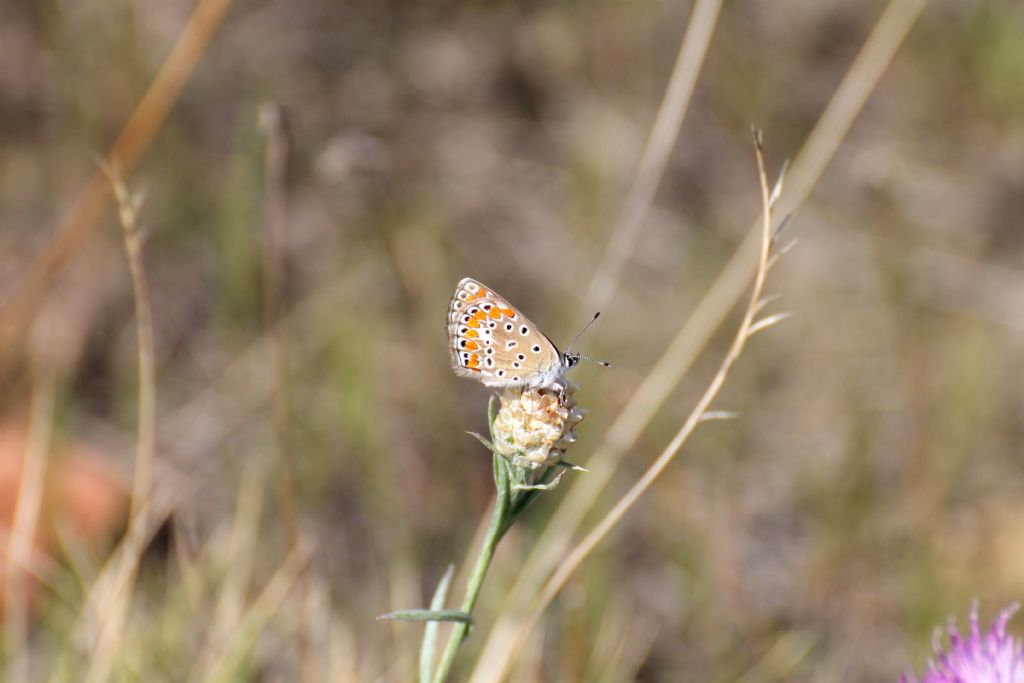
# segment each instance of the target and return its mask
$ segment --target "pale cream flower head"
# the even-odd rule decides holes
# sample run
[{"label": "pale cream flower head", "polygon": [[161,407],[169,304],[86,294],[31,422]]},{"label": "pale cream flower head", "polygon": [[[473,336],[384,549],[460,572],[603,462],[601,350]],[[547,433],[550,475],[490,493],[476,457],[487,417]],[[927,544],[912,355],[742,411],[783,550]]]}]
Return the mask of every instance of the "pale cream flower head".
[{"label": "pale cream flower head", "polygon": [[584,410],[577,408],[573,394],[578,386],[563,380],[545,387],[510,387],[500,391],[501,407],[494,421],[492,434],[495,450],[519,467],[529,470],[535,470],[562,462],[565,451],[577,438],[575,427],[584,417]]}]

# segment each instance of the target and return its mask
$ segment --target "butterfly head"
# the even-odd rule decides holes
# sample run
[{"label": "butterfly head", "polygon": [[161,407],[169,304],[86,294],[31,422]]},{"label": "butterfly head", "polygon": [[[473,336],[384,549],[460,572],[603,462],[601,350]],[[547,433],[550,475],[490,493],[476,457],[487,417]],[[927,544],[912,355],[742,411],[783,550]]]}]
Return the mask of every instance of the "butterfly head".
[{"label": "butterfly head", "polygon": [[577,365],[580,360],[586,360],[605,367],[611,367],[611,363],[594,359],[580,353],[570,353],[566,352],[562,354],[562,360],[563,368],[567,370]]}]

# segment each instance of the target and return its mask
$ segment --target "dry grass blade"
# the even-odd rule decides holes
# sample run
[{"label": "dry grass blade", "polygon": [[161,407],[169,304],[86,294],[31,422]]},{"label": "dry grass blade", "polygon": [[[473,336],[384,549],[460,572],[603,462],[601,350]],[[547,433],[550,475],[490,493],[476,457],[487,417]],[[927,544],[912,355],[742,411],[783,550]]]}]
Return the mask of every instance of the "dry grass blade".
[{"label": "dry grass blade", "polygon": [[138,380],[138,418],[136,456],[133,479],[131,517],[136,518],[148,500],[151,490],[152,470],[155,451],[156,398],[155,357],[152,313],[148,283],[145,273],[143,255],[143,237],[138,222],[138,213],[141,207],[141,195],[131,195],[115,167],[104,167],[116,200],[119,218],[123,233],[125,250],[130,271],[135,304],[136,324]]},{"label": "dry grass blade", "polygon": [[820,639],[814,634],[793,629],[783,634],[776,641],[755,664],[754,666],[738,679],[736,683],[766,683],[770,681],[788,680],[793,677],[793,671],[805,660]]},{"label": "dry grass blade", "polygon": [[880,18],[809,136],[800,154],[796,157],[787,173],[787,190],[778,203],[778,214],[786,216],[792,214],[804,201],[832,158],[856,117],[926,4],[927,0],[892,0]]},{"label": "dry grass blade", "polygon": [[142,238],[137,219],[140,202],[139,197],[130,195],[117,170],[112,167],[102,167],[109,180],[118,206],[126,253],[131,275],[135,304],[139,383],[137,441],[129,523],[124,540],[90,590],[87,607],[83,616],[87,616],[78,635],[93,654],[85,681],[104,681],[109,679],[122,636],[139,559],[149,536],[149,515],[151,503],[151,476],[155,454],[156,414],[155,359],[152,318],[149,293],[142,257]]},{"label": "dry grass blade", "polygon": [[191,680],[211,682],[239,680],[239,667],[243,658],[253,646],[258,635],[283,604],[307,565],[311,554],[310,549],[300,540],[260,593],[248,606],[231,637],[224,645],[218,656],[211,663],[210,668],[199,677]]},{"label": "dry grass blade", "polygon": [[664,96],[621,213],[583,302],[581,310],[588,312],[602,309],[613,291],[616,283],[629,257],[643,222],[647,215],[682,124],[714,30],[721,6],[721,0],[697,0]]},{"label": "dry grass blade", "polygon": [[28,640],[28,624],[29,568],[32,564],[33,542],[36,533],[43,493],[47,454],[51,438],[53,404],[56,378],[52,372],[37,367],[32,403],[29,441],[21,470],[20,483],[11,534],[7,542],[0,541],[0,547],[5,547],[7,555],[0,565],[7,568],[3,589],[6,664],[7,680],[13,683],[27,683],[30,679]]},{"label": "dry grass blade", "polygon": [[263,507],[263,497],[262,490],[266,482],[266,466],[258,460],[252,462],[245,468],[239,490],[234,521],[231,527],[225,562],[227,569],[204,645],[203,653],[197,658],[192,677],[193,681],[203,679],[196,673],[210,670],[213,662],[221,655],[223,646],[232,640],[241,624],[250,587],[255,556],[259,538],[259,523]]},{"label": "dry grass blade", "polygon": [[[144,505],[138,516],[129,520],[127,533],[105,564],[101,572],[90,585],[77,621],[72,630],[73,637],[78,654],[88,655],[88,669],[81,680],[98,682],[108,680],[119,649],[124,643],[124,625],[131,600],[137,568],[143,549],[179,502],[178,491],[170,496],[159,496]],[[76,653],[66,651],[61,653],[62,662],[54,666],[54,682],[63,681],[58,672],[74,665]]]},{"label": "dry grass blade", "polygon": [[601,616],[591,646],[588,662],[582,680],[604,682],[635,680],[639,667],[648,654],[658,632],[657,624],[651,619],[638,615],[629,597],[622,593],[611,595],[610,603]]},{"label": "dry grass blade", "polygon": [[288,441],[289,419],[289,401],[287,391],[287,340],[281,321],[283,310],[282,292],[284,285],[284,256],[283,251],[287,226],[287,201],[285,183],[288,149],[284,113],[278,105],[266,104],[260,112],[260,121],[266,137],[265,153],[263,268],[264,322],[267,333],[269,361],[273,377],[272,407],[276,454],[279,471],[276,479],[282,520],[290,545],[298,542],[298,523],[296,507],[295,463]]},{"label": "dry grass blade", "polygon": [[[780,299],[782,295],[776,294],[766,295],[759,301],[757,303],[755,307],[755,314],[759,314],[768,304]],[[773,257],[770,261],[770,266],[778,255],[778,247],[773,247]]]},{"label": "dry grass blade", "polygon": [[[552,517],[535,549],[525,563],[508,597],[502,614],[492,629],[472,679],[476,683],[497,680],[489,674],[497,662],[508,657],[507,643],[518,625],[526,600],[535,593],[544,577],[562,555],[570,537],[612,476],[622,456],[653,416],[745,289],[756,260],[759,231],[752,229],[657,363],[638,388],[588,463],[591,474],[571,489]],[[923,8],[926,0],[893,0],[875,26],[803,147],[787,171],[786,192],[779,197],[779,213],[789,216],[801,205],[817,182],[850,127]],[[776,258],[790,248],[790,244],[775,251]]]},{"label": "dry grass blade", "polygon": [[[189,79],[231,4],[231,0],[200,0],[175,44],[106,156],[107,163],[125,171],[131,170],[144,154]],[[77,251],[82,242],[90,236],[100,220],[108,199],[109,185],[102,171],[97,171],[80,190],[58,227],[54,236],[25,269],[8,295],[0,304],[0,347],[9,344],[9,338],[25,328],[24,322],[44,295],[50,283]]]},{"label": "dry grass blade", "polygon": [[759,320],[752,324],[748,332],[748,336],[752,336],[757,333],[775,325],[776,324],[792,316],[792,314],[788,312],[782,312],[784,313],[775,314]]}]

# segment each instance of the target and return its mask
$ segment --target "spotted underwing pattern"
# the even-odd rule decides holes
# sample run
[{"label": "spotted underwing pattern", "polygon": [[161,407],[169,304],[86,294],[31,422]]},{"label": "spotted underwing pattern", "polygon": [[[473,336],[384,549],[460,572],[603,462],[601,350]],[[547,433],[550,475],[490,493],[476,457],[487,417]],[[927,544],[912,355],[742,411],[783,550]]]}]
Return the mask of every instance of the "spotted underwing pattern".
[{"label": "spotted underwing pattern", "polygon": [[458,284],[450,301],[447,323],[447,330],[452,366],[457,375],[474,379],[492,387],[531,386],[547,386],[560,377],[566,366],[565,359],[548,337],[541,332],[536,325],[492,289],[471,278],[464,278]]}]

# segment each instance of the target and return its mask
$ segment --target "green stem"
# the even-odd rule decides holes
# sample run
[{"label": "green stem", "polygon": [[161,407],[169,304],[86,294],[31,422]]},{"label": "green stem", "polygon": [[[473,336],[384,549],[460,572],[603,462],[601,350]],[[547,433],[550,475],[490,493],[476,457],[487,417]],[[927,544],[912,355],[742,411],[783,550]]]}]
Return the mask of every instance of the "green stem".
[{"label": "green stem", "polygon": [[[469,579],[465,596],[460,608],[463,612],[471,614],[481,590],[484,578],[492,561],[497,545],[507,528],[506,519],[509,509],[510,495],[508,465],[500,455],[493,453],[493,463],[496,494],[495,503],[489,528],[472,573]],[[447,677],[458,649],[468,632],[470,625],[463,623],[456,623],[453,629],[433,679],[433,683],[443,683]]]}]

